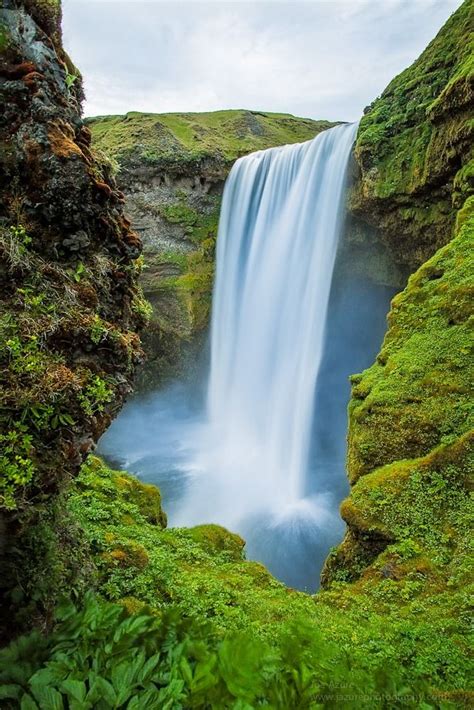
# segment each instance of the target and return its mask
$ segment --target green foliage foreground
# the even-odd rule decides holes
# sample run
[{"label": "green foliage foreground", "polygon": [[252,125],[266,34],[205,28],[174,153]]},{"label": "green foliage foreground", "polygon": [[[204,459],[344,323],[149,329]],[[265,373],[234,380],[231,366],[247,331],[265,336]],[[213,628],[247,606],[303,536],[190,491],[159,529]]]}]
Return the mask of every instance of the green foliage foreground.
[{"label": "green foliage foreground", "polygon": [[384,667],[373,673],[352,666],[349,656],[304,624],[289,628],[276,648],[244,632],[218,637],[212,627],[183,617],[178,608],[171,608],[158,618],[146,613],[127,616],[123,607],[101,601],[88,594],[80,611],[70,604],[58,610],[58,628],[47,639],[36,632],[19,639],[0,654],[0,695],[5,707],[48,710],[67,708],[74,710],[125,708],[129,710],[191,708],[233,708],[241,710],[257,707],[274,708],[372,708],[376,702],[378,707],[438,708],[453,706],[433,699],[429,701],[426,687],[420,683],[407,688],[396,669]]},{"label": "green foliage foreground", "polygon": [[244,710],[261,707],[286,710],[290,708],[453,708],[466,706],[469,665],[466,658],[464,585],[449,589],[426,569],[415,540],[389,547],[369,574],[358,583],[336,582],[329,590],[313,597],[287,588],[272,578],[261,565],[244,559],[242,539],[213,524],[189,529],[167,529],[158,490],[121,471],[113,471],[99,459],[91,456],[69,492],[66,508],[96,567],[88,585],[96,588],[75,605],[68,601],[58,608],[51,633],[30,632],[0,652],[0,708],[78,710],[120,708],[233,708]]}]

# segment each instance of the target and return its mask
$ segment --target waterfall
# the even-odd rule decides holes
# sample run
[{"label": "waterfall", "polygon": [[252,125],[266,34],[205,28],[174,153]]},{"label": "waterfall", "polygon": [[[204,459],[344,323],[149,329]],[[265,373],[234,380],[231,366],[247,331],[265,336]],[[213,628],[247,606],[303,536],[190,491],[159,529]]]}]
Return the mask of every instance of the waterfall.
[{"label": "waterfall", "polygon": [[193,377],[158,388],[129,402],[100,441],[100,453],[117,465],[160,487],[171,527],[218,523],[245,538],[247,558],[260,561],[278,578],[292,587],[313,591],[317,588],[319,572],[331,546],[340,542],[345,528],[337,508],[349,489],[344,468],[348,375],[369,367],[379,349],[385,328],[385,315],[394,290],[369,280],[336,256],[343,217],[346,168],[358,125],[342,125],[322,133],[311,142],[266,150],[239,159],[230,173],[224,192],[217,247],[217,270],[213,302],[211,360],[204,405],[198,366],[193,369]]},{"label": "waterfall", "polygon": [[199,443],[187,468],[192,472],[186,496],[174,523],[189,525],[214,521],[245,535],[250,555],[271,565],[276,552],[269,541],[278,528],[285,529],[285,554],[292,554],[288,536],[292,530],[301,544],[301,536],[331,537],[336,529],[340,535],[340,522],[325,493],[307,495],[309,456],[314,417],[325,417],[325,412],[314,412],[315,391],[323,350],[327,309],[342,217],[347,163],[357,131],[357,124],[344,124],[321,133],[313,141],[256,152],[235,162],[224,189],[217,244],[217,270],[213,301],[211,337],[211,361],[208,391],[207,414],[197,433]]}]

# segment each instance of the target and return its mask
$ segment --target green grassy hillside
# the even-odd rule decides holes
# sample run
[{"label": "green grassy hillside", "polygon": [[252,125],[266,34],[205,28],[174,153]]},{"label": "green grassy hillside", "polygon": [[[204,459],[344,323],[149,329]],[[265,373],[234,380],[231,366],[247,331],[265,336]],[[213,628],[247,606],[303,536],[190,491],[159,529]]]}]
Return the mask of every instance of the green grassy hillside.
[{"label": "green grassy hillside", "polygon": [[146,162],[165,166],[169,169],[192,165],[199,166],[207,158],[227,164],[231,163],[244,154],[278,145],[307,141],[321,131],[333,125],[329,122],[295,117],[291,115],[242,110],[227,110],[203,113],[180,113],[152,114],[132,112],[122,116],[104,116],[88,119],[96,146],[120,164]]}]

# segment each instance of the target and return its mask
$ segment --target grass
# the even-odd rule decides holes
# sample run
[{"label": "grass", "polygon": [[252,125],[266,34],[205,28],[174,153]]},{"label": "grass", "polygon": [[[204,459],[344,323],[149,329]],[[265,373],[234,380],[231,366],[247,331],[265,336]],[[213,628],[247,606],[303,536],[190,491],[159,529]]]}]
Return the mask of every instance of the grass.
[{"label": "grass", "polygon": [[240,110],[228,110],[204,113],[151,114],[132,112],[122,116],[104,116],[87,119],[96,145],[108,155],[123,164],[133,156],[134,160],[142,159],[151,163],[169,162],[177,166],[181,163],[186,164],[209,156],[213,158],[219,157],[224,163],[230,163],[242,155],[253,151],[289,143],[301,142],[313,138],[318,132],[333,125],[329,122],[298,118],[291,115]]}]

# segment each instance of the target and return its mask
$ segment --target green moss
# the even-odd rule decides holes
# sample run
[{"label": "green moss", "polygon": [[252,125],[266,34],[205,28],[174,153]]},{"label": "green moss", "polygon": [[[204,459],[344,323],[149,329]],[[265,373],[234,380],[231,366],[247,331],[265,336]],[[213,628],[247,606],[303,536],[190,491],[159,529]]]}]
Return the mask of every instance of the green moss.
[{"label": "green moss", "polygon": [[474,455],[473,436],[470,432],[453,443],[439,446],[423,458],[393,463],[378,469],[362,477],[352,489],[350,497],[342,504],[341,512],[351,528],[377,534],[389,540],[417,541],[429,553],[433,563],[443,561],[444,557],[451,557],[455,545],[465,537],[473,522],[474,512],[469,494],[469,484],[474,472]]},{"label": "green moss", "polygon": [[281,144],[299,142],[313,138],[318,132],[333,125],[328,122],[297,118],[288,114],[277,114],[239,110],[228,110],[205,113],[151,114],[131,112],[123,116],[105,116],[88,120],[96,145],[106,153],[123,164],[132,159],[161,164],[171,170],[180,166],[199,166],[208,158],[221,158],[222,162],[229,164],[243,154]]},{"label": "green moss", "polygon": [[166,263],[175,265],[178,272],[174,275],[151,279],[146,273],[143,279],[144,290],[168,292],[170,296],[177,295],[179,315],[177,318],[175,308],[168,319],[166,316],[166,306],[161,298],[156,306],[153,318],[165,333],[177,333],[179,338],[189,339],[190,335],[204,330],[209,324],[215,263],[215,246],[217,234],[220,205],[220,199],[216,197],[208,197],[207,211],[197,211],[183,197],[177,204],[159,207],[159,215],[171,223],[184,226],[187,237],[194,245],[194,249],[186,253],[167,252],[159,255],[152,260],[160,265]]},{"label": "green moss", "polygon": [[360,124],[355,153],[362,170],[362,176],[351,197],[351,204],[356,213],[382,229],[382,238],[388,242],[396,259],[413,270],[450,239],[456,211],[472,189],[472,180],[467,180],[468,165],[473,156],[473,134],[472,109],[473,103],[472,40],[473,0],[467,0],[452,16],[416,62],[394,79],[380,97],[369,108]]},{"label": "green moss", "polygon": [[[210,525],[187,529],[165,530],[150,519],[147,496],[144,503],[137,494],[130,495],[129,489],[159,492],[152,486],[145,486],[122,472],[113,472],[101,463],[99,459],[90,458],[75,483],[75,489],[70,498],[70,508],[81,524],[96,554],[96,562],[101,576],[103,592],[113,601],[133,597],[157,609],[172,602],[178,604],[187,615],[202,618],[213,618],[220,628],[241,628],[250,622],[261,629],[271,622],[279,625],[285,618],[285,612],[294,613],[311,603],[304,595],[292,595],[259,564],[247,562],[242,559],[243,540],[217,526]],[[142,551],[137,565],[137,549]],[[145,550],[148,561],[143,564]],[[165,516],[159,515],[159,520],[163,521]]]},{"label": "green moss", "polygon": [[[218,526],[206,525],[190,529],[163,529],[159,514],[149,516],[150,486],[145,486],[146,492],[137,494],[144,486],[126,473],[110,471],[99,459],[90,457],[70,493],[68,505],[69,514],[78,521],[90,546],[98,572],[98,589],[107,599],[117,601],[131,611],[140,611],[146,606],[157,615],[174,606],[180,618],[207,620],[219,636],[245,629],[255,646],[264,640],[278,649],[288,633],[300,644],[306,644],[305,639],[320,639],[318,644],[336,644],[342,654],[351,658],[351,666],[357,674],[364,669],[371,674],[379,667],[399,668],[408,684],[428,678],[433,687],[452,692],[466,687],[468,668],[464,655],[466,648],[463,593],[466,570],[462,568],[461,542],[455,549],[449,541],[443,544],[450,554],[427,563],[424,542],[417,533],[425,523],[420,506],[419,519],[398,522],[400,528],[410,524],[409,537],[388,548],[367,577],[354,584],[335,584],[331,590],[312,597],[287,588],[272,578],[262,565],[244,559],[242,555],[243,540]],[[442,530],[451,523],[459,529],[468,521],[464,515],[455,521],[456,495],[453,491],[451,505],[437,528]],[[422,503],[429,502],[430,495],[438,497],[432,513],[439,504],[439,482],[432,475]],[[452,580],[450,597],[444,595],[448,578]],[[449,480],[448,459],[444,456],[444,474]],[[406,492],[405,504],[415,495],[415,489]]]},{"label": "green moss", "polygon": [[166,516],[161,506],[161,498],[159,489],[152,485],[142,483],[136,478],[121,471],[114,472],[109,469],[96,457],[90,456],[82,467],[80,476],[75,485],[84,500],[88,498],[97,499],[112,506],[119,501],[124,503],[123,517],[132,517],[138,514],[144,523],[158,526],[162,528],[166,527]]},{"label": "green moss", "polygon": [[214,553],[229,552],[234,560],[239,561],[243,559],[243,550],[245,542],[240,536],[231,533],[225,529],[217,525],[211,525],[201,525],[190,529],[191,538],[197,542],[210,552]]},{"label": "green moss", "polygon": [[464,221],[457,237],[441,250],[410,278],[407,288],[393,300],[389,320],[389,328],[376,363],[359,377],[353,388],[353,398],[350,405],[349,472],[352,481],[371,470],[397,460],[414,458],[427,453],[437,445],[455,438],[472,427],[474,416],[470,386],[473,375],[471,332],[471,320],[474,220],[471,216]]}]

